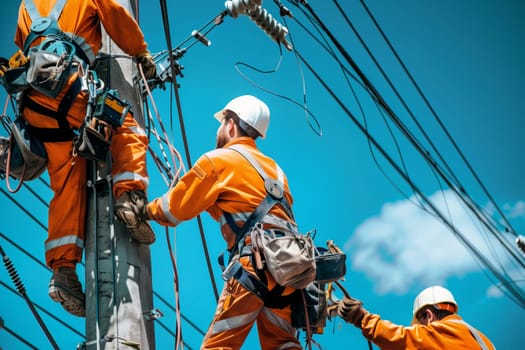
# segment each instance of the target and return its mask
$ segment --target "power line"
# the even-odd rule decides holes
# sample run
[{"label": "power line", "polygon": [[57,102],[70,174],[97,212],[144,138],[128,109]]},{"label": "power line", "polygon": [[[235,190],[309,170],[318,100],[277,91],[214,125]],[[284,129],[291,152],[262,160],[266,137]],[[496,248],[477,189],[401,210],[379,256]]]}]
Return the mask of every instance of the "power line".
[{"label": "power line", "polygon": [[0,330],[4,329],[7,333],[11,335],[21,342],[27,346],[32,349],[38,350],[39,349],[27,340],[6,326],[4,321],[0,316]]},{"label": "power line", "polygon": [[[424,149],[418,141],[396,116],[392,109],[388,106],[379,93],[369,81],[345,50],[321,21],[316,15],[312,8],[307,5],[305,5],[322,29],[330,38],[339,51],[356,72],[373,97],[388,114],[406,137],[429,164],[437,171],[440,176],[447,184],[463,201],[467,205],[480,221],[484,225],[492,232],[502,245],[519,264],[522,264],[518,256],[511,249],[494,230],[490,222],[479,209],[470,198],[465,198],[464,193],[453,184],[439,166]],[[441,213],[437,212],[433,204],[428,201],[427,205],[438,215],[471,251],[495,276],[503,282],[506,279],[495,268],[474,246],[464,238],[461,234]],[[302,61],[307,65],[309,69],[331,95],[366,135],[369,139],[371,136],[355,118],[336,95],[301,55]],[[507,286],[511,293],[522,305],[525,305],[525,298],[521,291],[512,286]],[[382,151],[383,154],[396,169],[401,176],[412,186],[416,186],[410,180],[384,151]],[[374,141],[375,147],[381,150],[378,143]],[[426,197],[419,191],[417,191],[422,199]]]}]

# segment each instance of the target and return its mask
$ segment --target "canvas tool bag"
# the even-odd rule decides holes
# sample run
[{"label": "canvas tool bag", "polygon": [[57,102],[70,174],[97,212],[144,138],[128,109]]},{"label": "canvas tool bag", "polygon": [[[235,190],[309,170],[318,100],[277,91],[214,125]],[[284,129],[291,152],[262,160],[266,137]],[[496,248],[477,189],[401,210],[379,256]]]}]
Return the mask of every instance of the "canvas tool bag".
[{"label": "canvas tool bag", "polygon": [[0,137],[0,172],[6,175],[6,179],[10,177],[24,181],[37,178],[45,171],[47,164],[47,154],[43,144],[29,133],[29,126],[23,118],[19,117],[12,122],[6,118],[2,119],[4,126],[11,134],[7,137]]},{"label": "canvas tool bag", "polygon": [[27,82],[32,88],[48,96],[55,98],[59,93],[64,85],[72,74],[75,61],[75,47],[72,43],[56,38],[49,38],[37,47],[30,49],[29,54],[30,59],[27,74]]},{"label": "canvas tool bag", "polygon": [[289,231],[264,230],[259,222],[250,232],[252,244],[255,251],[263,255],[267,269],[278,284],[282,286],[290,286],[297,289],[305,288],[309,284],[315,279],[316,274],[315,253],[311,236]]}]

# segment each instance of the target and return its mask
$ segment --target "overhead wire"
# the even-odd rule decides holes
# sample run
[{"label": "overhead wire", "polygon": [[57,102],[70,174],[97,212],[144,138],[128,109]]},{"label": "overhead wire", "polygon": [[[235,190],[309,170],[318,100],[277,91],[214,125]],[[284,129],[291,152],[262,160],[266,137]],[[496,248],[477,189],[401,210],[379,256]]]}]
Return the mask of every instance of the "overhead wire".
[{"label": "overhead wire", "polygon": [[[419,143],[400,121],[396,118],[394,113],[382,98],[377,91],[364,75],[346,52],[316,15],[309,5],[304,4],[330,38],[334,44],[363,81],[375,97],[375,98],[392,117],[396,124],[409,140],[423,156],[426,160],[435,165],[435,169],[451,189],[461,198],[461,194],[457,187],[452,183],[440,168],[424,150]],[[481,255],[477,249],[471,249],[474,255],[481,259],[488,269],[492,271],[500,280],[504,280],[503,276]],[[478,219],[486,225],[488,229],[492,229],[472,204],[465,200],[465,204],[471,209]],[[519,290],[509,287],[511,294],[523,305],[523,296]],[[318,80],[323,80],[316,73],[311,66],[308,66],[311,72],[315,75]],[[503,242],[502,244],[506,250],[513,248],[507,245]],[[459,239],[472,248],[470,242]],[[329,89],[325,82],[324,85],[325,89]],[[429,202],[430,209],[435,210]],[[332,90],[332,98],[336,98]],[[344,107],[348,115],[350,111]],[[515,256],[511,249],[510,251],[511,255]],[[341,108],[344,106],[340,101]],[[448,220],[444,220],[449,224]],[[457,231],[454,227],[453,231]]]},{"label": "overhead wire", "polygon": [[[32,304],[38,309],[44,313],[49,317],[60,324],[64,327],[68,329],[72,332],[84,339],[85,339],[85,335],[57,316],[56,315],[40,305],[39,304],[32,301]],[[12,293],[16,295],[21,298],[23,298],[23,296],[17,291],[6,283],[0,280],[0,285]]]},{"label": "overhead wire", "polygon": [[[332,97],[351,119],[367,137],[383,156],[394,168],[403,179],[408,182],[412,182],[412,181],[395,162],[386,151],[378,142],[359,122],[351,112],[317,73],[304,57],[298,53],[304,64],[308,67],[310,71],[329,93]],[[459,238],[460,242],[466,246],[476,258],[483,262],[484,266],[488,268],[501,282],[506,282],[505,279],[498,270],[494,267],[492,263],[486,259],[480,251],[445,217],[432,201],[428,199],[418,187],[413,182],[412,184],[413,188],[421,197],[432,211],[434,211],[444,224]],[[513,300],[523,307],[525,307],[525,296],[521,291],[517,290],[512,286],[507,286],[513,298]]]},{"label": "overhead wire", "polygon": [[[188,168],[191,168],[192,164],[189,148],[182,111],[182,105],[181,105],[176,74],[173,74],[173,82],[172,84],[175,95],[180,127]],[[216,301],[219,297],[218,289],[215,280],[207,243],[204,232],[204,228],[200,214],[196,217],[202,244],[211,283]],[[169,24],[169,20],[166,2],[165,0],[160,0],[160,4],[167,46],[168,52],[172,52],[171,35]],[[169,56],[172,72],[175,72],[175,63],[171,54]]]},{"label": "overhead wire", "polygon": [[[307,13],[301,8],[299,8],[301,12],[317,32],[321,39],[316,36],[298,20],[294,17],[297,24],[313,39],[337,62],[357,104],[358,108],[363,119],[364,126],[368,131],[368,123],[364,110],[355,90],[349,80],[349,77],[365,91],[368,91],[367,87],[344,65],[331,47],[324,35],[319,29],[316,21]],[[423,204],[419,201],[417,196],[415,196],[419,203],[414,203],[411,197],[404,193],[404,192],[386,172],[380,164],[369,141],[366,141],[373,160],[382,174],[396,190],[415,205],[424,210]],[[378,109],[393,140],[404,170],[408,175],[408,171],[403,158],[397,139],[396,139],[390,126],[386,121],[383,112],[379,106],[378,102],[374,97],[373,100]]]},{"label": "overhead wire", "polygon": [[21,342],[28,347],[32,349],[38,350],[38,348],[27,340],[15,332],[5,325],[5,324],[4,320],[0,317],[0,331],[4,330],[9,334]]},{"label": "overhead wire", "polygon": [[[485,220],[489,220],[476,202],[472,200],[461,183],[437,148],[423,128],[408,105],[402,97],[377,60],[343,10],[337,0],[332,0],[341,14],[358,39],[361,44],[371,58],[378,69],[415,124],[445,167],[449,175],[453,177],[454,184],[461,192],[460,198],[467,197],[474,208],[469,207]],[[492,203],[497,209],[507,223],[508,227],[512,227],[501,210],[494,201],[468,161],[457,145],[426,97],[419,87],[394,48],[364,2],[361,0],[361,3],[379,31],[412,83],[415,87],[429,109],[456,149],[465,163]],[[495,235],[497,240],[504,246],[510,245],[500,237],[499,232],[489,229]],[[517,259],[517,255],[513,250],[508,251]],[[435,163],[429,162],[432,167],[435,167]],[[491,228],[496,225],[490,224]],[[446,176],[445,171],[442,176]]]},{"label": "overhead wire", "polygon": [[483,182],[454,139],[433,107],[415,79],[408,69],[382,28],[364,1],[360,0],[361,4],[381,35],[401,66],[407,76],[427,106],[429,110],[436,120],[469,170],[491,203],[496,209],[507,226],[505,229],[508,232],[517,236],[517,233],[514,229],[504,213],[492,196]]},{"label": "overhead wire", "polygon": [[[513,235],[517,236],[517,234],[503,212],[499,207],[482,182],[451,135],[448,131],[432,106],[393,46],[377,21],[368,8],[363,0],[359,0],[367,13],[401,66],[415,88],[446,135],[477,182],[492,204],[506,223],[505,231],[508,232],[510,227]],[[474,212],[479,213],[478,218],[483,221],[492,221],[479,206],[468,194],[444,158],[437,149],[408,106],[382,68],[341,7],[337,0],[333,0],[346,22],[350,27],[377,67],[407,111],[408,111],[410,116],[431,146],[434,151],[445,166],[449,174],[453,177],[455,184],[461,192],[460,197],[471,204],[469,206]],[[494,234],[496,238],[503,246],[508,247],[509,243],[503,239],[497,230],[495,231],[490,228],[497,226],[492,222],[487,224],[487,228]],[[520,260],[516,252],[512,249],[507,249],[510,254],[518,261]]]},{"label": "overhead wire", "polygon": [[[315,18],[317,22],[330,37],[338,49],[355,71],[363,82],[368,88],[375,100],[380,104],[403,133],[416,148],[425,159],[438,171],[440,175],[448,184],[455,193],[465,202],[478,218],[480,220],[486,225],[487,229],[492,231],[496,238],[509,253],[515,258],[517,258],[516,254],[506,241],[505,242],[496,231],[489,225],[487,221],[490,221],[479,208],[476,203],[469,198],[465,199],[462,195],[465,192],[463,187],[458,185],[454,186],[445,174],[439,165],[434,161],[408,129],[400,120],[393,111],[386,103],[379,93],[362,72],[344,49],[317,16],[309,4],[305,4],[306,7]],[[522,265],[521,261],[518,262]]]}]

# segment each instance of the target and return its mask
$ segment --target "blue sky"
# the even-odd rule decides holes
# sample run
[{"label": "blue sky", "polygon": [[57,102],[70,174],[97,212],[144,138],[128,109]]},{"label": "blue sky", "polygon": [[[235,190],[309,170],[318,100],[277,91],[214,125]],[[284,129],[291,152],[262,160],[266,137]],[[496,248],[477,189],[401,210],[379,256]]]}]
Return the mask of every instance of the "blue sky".
[{"label": "blue sky", "polygon": [[[367,309],[397,323],[409,324],[413,299],[424,286],[441,283],[452,290],[460,306],[460,315],[491,338],[498,349],[514,349],[523,331],[524,309],[499,292],[496,278],[475,259],[446,227],[418,207],[410,189],[376,150],[371,152],[365,136],[293,53],[284,50],[281,57],[277,47],[246,15],[235,19],[230,17],[208,34],[212,46],[197,44],[188,49],[182,60],[184,78],[179,78],[181,102],[192,160],[214,147],[217,124],[211,115],[235,96],[248,93],[258,96],[269,104],[272,120],[267,138],[258,142],[261,149],[276,159],[287,174],[295,201],[294,212],[303,232],[316,227],[318,245],[331,238],[348,253],[346,287],[355,297],[363,300]],[[496,202],[519,233],[525,231],[525,189],[523,185],[524,111],[525,51],[524,4],[519,1],[427,1],[365,2],[448,130]],[[523,289],[523,270],[517,271],[492,237],[463,208],[452,191],[436,177],[416,151],[396,129],[391,136],[381,115],[361,87],[351,81],[364,111],[363,116],[340,68],[298,24],[314,29],[292,2],[282,1],[295,15],[297,20],[286,19],[295,48],[335,92],[360,123],[366,118],[368,130],[397,162],[404,162],[411,179],[489,261],[506,268]],[[358,1],[339,1],[349,19],[468,193],[481,208],[492,211],[489,201],[422,101]],[[5,240],[4,235],[42,260],[45,231],[2,193],[1,245],[16,265],[30,298],[82,333],[85,322],[67,314],[46,296],[50,272]],[[196,220],[181,224],[171,236],[176,247],[183,315],[205,330],[215,309],[215,300],[204,259]],[[331,1],[312,0],[309,4],[400,118],[414,131],[416,126]],[[177,45],[224,10],[224,1],[168,2],[172,45]],[[41,349],[50,347],[23,300],[1,285],[0,290],[0,315],[8,327]],[[162,227],[154,226],[159,239],[152,247],[153,289],[166,300],[173,301],[173,275]],[[337,320],[328,323],[324,334],[315,337],[325,350],[348,346],[365,349],[366,343],[358,330]],[[152,53],[167,49],[159,4],[141,1],[140,22]],[[176,111],[168,90],[155,90],[154,97],[165,125],[174,125],[172,135],[174,146],[183,153]],[[9,57],[15,50],[13,42],[18,2],[10,0],[0,14],[2,33],[1,56]],[[83,339],[51,318],[42,315],[61,348],[72,349]],[[216,225],[206,213],[202,217],[212,262],[224,247]],[[45,225],[47,216],[46,207],[25,189],[13,196]],[[322,137],[311,128],[313,121],[300,107],[267,91],[302,103],[305,89],[309,110],[322,128]],[[201,334],[183,320],[184,340],[191,349],[199,348]],[[167,189],[152,165],[149,198],[161,195]],[[157,349],[172,348],[175,340],[161,327],[156,327]],[[25,348],[19,341],[0,329],[0,346],[5,349]],[[154,304],[166,314],[161,321],[174,331],[174,313],[156,297]],[[43,199],[50,199],[50,191],[37,180],[29,184]],[[262,5],[281,22],[274,2],[266,0]],[[263,75],[247,68],[246,64],[270,72],[280,63],[278,71]],[[0,267],[0,282],[13,287],[5,270]],[[253,334],[246,343],[245,349],[259,348]],[[260,89],[241,76],[236,68],[266,90]],[[221,287],[220,270],[214,265],[215,281]],[[513,236],[502,234],[503,239],[513,242]]]}]

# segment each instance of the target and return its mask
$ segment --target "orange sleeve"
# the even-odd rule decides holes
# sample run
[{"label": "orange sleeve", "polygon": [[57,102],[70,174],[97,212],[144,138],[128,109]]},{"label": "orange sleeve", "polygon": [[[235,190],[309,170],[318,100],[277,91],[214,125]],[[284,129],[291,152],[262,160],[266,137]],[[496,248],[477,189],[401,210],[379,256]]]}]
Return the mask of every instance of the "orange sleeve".
[{"label": "orange sleeve", "polygon": [[[435,321],[426,326],[424,325],[416,325],[408,327],[394,324],[389,321],[381,319],[379,315],[369,313],[362,319],[362,332],[365,337],[369,339],[381,348],[394,350],[439,349],[455,349],[460,345],[464,348],[479,348],[479,345],[466,326],[453,322],[447,322],[447,320],[458,319],[462,319],[456,314],[448,316],[439,321]],[[490,350],[494,348],[484,335],[482,336]]]},{"label": "orange sleeve", "polygon": [[165,226],[174,226],[183,221],[191,219],[212,206],[216,201],[219,195],[217,183],[217,174],[210,159],[204,154],[195,164],[179,181],[176,185],[165,194],[149,203],[147,208],[150,218]]},{"label": "orange sleeve", "polygon": [[122,50],[131,56],[134,56],[147,50],[147,46],[143,34],[137,22],[124,7],[114,0],[94,0],[99,10],[98,13],[100,20],[108,34]]}]

